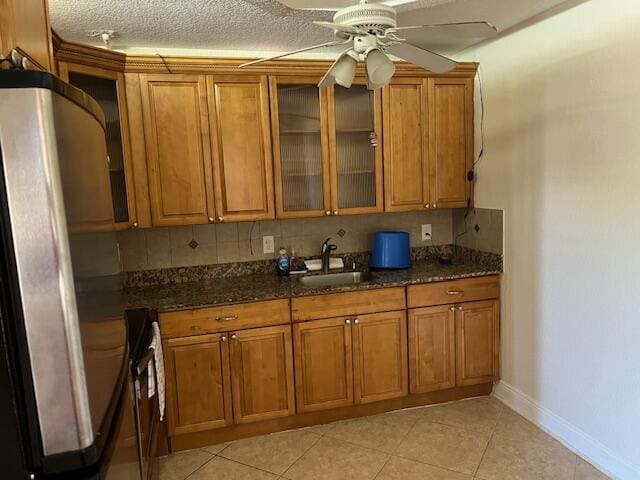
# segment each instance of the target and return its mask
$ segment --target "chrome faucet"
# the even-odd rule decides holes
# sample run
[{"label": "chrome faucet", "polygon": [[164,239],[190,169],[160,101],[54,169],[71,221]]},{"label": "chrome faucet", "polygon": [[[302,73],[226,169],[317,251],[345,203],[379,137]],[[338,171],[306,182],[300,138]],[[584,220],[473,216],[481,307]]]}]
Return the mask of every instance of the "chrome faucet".
[{"label": "chrome faucet", "polygon": [[325,273],[329,273],[330,269],[330,260],[331,252],[336,250],[337,246],[328,242],[332,239],[328,237],[323,243],[321,251],[322,267],[322,271]]}]

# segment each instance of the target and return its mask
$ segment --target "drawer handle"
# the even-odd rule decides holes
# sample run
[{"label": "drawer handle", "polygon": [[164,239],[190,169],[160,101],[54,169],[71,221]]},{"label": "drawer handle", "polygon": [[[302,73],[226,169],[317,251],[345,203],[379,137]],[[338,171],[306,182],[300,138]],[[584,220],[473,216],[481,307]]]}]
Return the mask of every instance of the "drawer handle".
[{"label": "drawer handle", "polygon": [[465,292],[461,290],[448,290],[447,293],[449,295],[461,295]]},{"label": "drawer handle", "polygon": [[238,318],[237,314],[233,316],[228,316],[216,317],[216,321],[221,321],[223,322],[237,320]]}]

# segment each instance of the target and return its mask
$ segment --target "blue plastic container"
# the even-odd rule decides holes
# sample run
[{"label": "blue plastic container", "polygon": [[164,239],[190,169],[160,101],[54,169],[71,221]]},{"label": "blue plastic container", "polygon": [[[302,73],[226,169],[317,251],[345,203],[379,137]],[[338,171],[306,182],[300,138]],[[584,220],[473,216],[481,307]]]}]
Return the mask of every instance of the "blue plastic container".
[{"label": "blue plastic container", "polygon": [[411,267],[410,244],[410,236],[408,232],[396,231],[383,231],[374,233],[372,260],[371,267],[381,269],[400,269]]}]

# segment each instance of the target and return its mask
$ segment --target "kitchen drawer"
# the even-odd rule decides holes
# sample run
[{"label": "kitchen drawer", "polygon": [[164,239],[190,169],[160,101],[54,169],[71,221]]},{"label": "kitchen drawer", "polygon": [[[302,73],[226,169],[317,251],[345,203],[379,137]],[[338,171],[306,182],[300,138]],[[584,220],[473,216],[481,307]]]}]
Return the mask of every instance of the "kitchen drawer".
[{"label": "kitchen drawer", "polygon": [[289,299],[282,299],[269,301],[227,305],[223,306],[163,313],[159,314],[160,327],[163,338],[170,338],[203,334],[225,332],[265,326],[271,326],[290,323]]},{"label": "kitchen drawer", "polygon": [[481,277],[427,284],[421,285],[412,285],[407,288],[407,300],[408,308],[412,308],[448,304],[493,299],[499,298],[500,289],[498,276]]},{"label": "kitchen drawer", "polygon": [[404,287],[395,287],[362,291],[357,291],[293,298],[292,303],[292,318],[294,322],[316,319],[383,312],[404,309],[406,304]]}]

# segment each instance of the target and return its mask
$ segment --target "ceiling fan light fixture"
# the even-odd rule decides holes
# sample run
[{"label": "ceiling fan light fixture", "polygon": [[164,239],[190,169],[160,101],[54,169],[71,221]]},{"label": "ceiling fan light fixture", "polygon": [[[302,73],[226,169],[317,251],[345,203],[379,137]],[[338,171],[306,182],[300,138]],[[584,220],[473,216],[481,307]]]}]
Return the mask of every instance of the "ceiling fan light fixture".
[{"label": "ceiling fan light fixture", "polygon": [[331,84],[335,83],[345,88],[350,88],[355,78],[357,61],[357,54],[351,50],[345,53],[336,61],[327,74],[327,80],[331,80]]},{"label": "ceiling fan light fixture", "polygon": [[379,88],[389,83],[395,72],[395,65],[384,52],[377,48],[375,48],[368,51],[366,56],[367,85],[371,89]]}]

